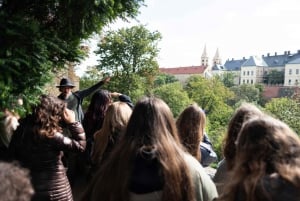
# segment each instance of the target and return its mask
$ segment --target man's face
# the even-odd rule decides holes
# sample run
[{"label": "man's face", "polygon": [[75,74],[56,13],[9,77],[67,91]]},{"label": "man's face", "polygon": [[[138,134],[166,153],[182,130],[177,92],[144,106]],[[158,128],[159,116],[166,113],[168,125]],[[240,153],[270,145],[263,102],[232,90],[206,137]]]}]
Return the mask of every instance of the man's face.
[{"label": "man's face", "polygon": [[73,87],[69,87],[65,86],[67,87],[59,87],[59,91],[60,91],[64,99],[67,99],[70,94],[71,94],[72,88]]}]

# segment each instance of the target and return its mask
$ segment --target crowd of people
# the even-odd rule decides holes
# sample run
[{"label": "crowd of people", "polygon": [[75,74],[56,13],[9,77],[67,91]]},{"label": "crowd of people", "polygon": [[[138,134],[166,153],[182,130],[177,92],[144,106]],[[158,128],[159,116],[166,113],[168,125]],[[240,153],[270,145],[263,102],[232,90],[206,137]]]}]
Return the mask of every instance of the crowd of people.
[{"label": "crowd of people", "polygon": [[[98,200],[111,201],[257,201],[293,201],[300,200],[300,138],[287,124],[264,112],[254,105],[249,103],[242,104],[231,117],[224,140],[224,145],[220,162],[206,131],[206,117],[205,110],[195,103],[186,107],[176,119],[170,108],[161,98],[153,96],[142,97],[134,105],[128,95],[101,89],[111,78],[105,78],[90,88],[74,92],[71,90],[76,86],[67,78],[63,78],[57,86],[61,94],[57,97],[49,95],[42,95],[38,104],[33,106],[31,114],[17,120],[17,126],[11,129],[9,135],[4,128],[1,132],[0,179],[0,200],[12,201],[16,200],[27,201],[67,200],[94,201]],[[82,100],[89,95],[93,95],[86,111],[82,110]],[[216,172],[212,174],[206,170],[213,163],[218,163]],[[78,184],[78,178],[85,180],[82,186]]]}]

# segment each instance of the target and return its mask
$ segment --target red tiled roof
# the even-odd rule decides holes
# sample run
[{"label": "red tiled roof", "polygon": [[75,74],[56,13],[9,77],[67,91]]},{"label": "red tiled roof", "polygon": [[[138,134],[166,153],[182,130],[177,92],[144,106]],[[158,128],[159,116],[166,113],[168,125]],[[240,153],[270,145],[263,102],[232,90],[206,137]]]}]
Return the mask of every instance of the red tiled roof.
[{"label": "red tiled roof", "polygon": [[266,97],[264,98],[269,99],[279,97],[279,94],[280,86],[265,86],[263,93],[263,97]]},{"label": "red tiled roof", "polygon": [[160,72],[163,72],[164,73],[176,75],[177,74],[203,74],[204,70],[205,72],[206,66],[189,66],[187,67],[183,67],[167,68],[159,68]]}]

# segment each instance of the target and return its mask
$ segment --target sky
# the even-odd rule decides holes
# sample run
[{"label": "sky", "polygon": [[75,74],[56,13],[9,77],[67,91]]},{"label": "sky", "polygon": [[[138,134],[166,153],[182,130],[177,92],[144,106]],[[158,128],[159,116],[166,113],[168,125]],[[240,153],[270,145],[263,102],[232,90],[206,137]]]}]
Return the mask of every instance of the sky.
[{"label": "sky", "polygon": [[[106,29],[117,30],[118,28],[129,27],[135,25],[145,25],[150,32],[157,31],[161,33],[163,39],[159,42],[159,46],[160,51],[158,59],[159,67],[165,67],[196,66],[201,64],[201,57],[205,46],[210,63],[218,48],[223,65],[227,59],[238,59],[247,58],[254,55],[274,55],[276,51],[279,54],[283,54],[285,50],[293,53],[300,50],[300,0],[186,0],[182,1],[176,0],[145,0],[146,6],[140,7],[140,13],[137,17],[138,21],[132,19],[130,23],[119,21],[110,25]],[[86,67],[97,64],[95,56],[92,52],[90,56],[77,67],[77,74],[82,75]],[[91,53],[96,46],[95,40],[91,40],[87,43],[91,48]]]}]

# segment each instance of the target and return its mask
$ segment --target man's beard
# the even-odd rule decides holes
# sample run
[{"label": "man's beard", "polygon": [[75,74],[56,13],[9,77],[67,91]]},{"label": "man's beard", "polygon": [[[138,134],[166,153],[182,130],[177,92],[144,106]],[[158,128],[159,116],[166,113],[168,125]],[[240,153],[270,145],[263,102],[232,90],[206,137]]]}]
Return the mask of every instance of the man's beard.
[{"label": "man's beard", "polygon": [[67,99],[67,95],[69,94],[65,93],[61,93],[61,97],[64,101],[65,100]]}]

